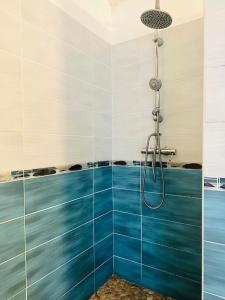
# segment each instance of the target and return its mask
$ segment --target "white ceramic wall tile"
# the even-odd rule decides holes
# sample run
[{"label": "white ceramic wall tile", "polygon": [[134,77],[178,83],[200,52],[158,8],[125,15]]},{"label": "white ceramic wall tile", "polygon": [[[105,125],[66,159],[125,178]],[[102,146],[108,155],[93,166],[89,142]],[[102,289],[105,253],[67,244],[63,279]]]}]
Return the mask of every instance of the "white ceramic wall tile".
[{"label": "white ceramic wall tile", "polygon": [[90,96],[93,101],[93,109],[98,112],[112,113],[112,96],[111,92],[103,90],[103,89],[93,86],[91,86],[89,90],[90,90]]},{"label": "white ceramic wall tile", "polygon": [[0,151],[1,163],[0,172],[14,170],[18,170],[23,168],[23,140],[22,135],[21,133],[13,132],[12,133],[6,132],[0,132],[0,142],[1,140],[0,147]]},{"label": "white ceramic wall tile", "polygon": [[92,66],[92,83],[97,86],[109,92],[111,92],[112,88],[111,73],[111,69],[110,67],[98,62],[94,60],[93,59]]},{"label": "white ceramic wall tile", "polygon": [[204,135],[204,176],[215,177],[224,177],[225,173],[225,158],[224,154],[225,146],[225,123],[207,123],[205,124]]},{"label": "white ceramic wall tile", "polygon": [[94,136],[97,137],[108,138],[112,138],[112,118],[111,114],[103,113],[99,113],[95,112],[93,117],[94,119]]},{"label": "white ceramic wall tile", "polygon": [[25,162],[24,164],[25,168],[44,167],[50,166],[59,165],[73,164],[77,162],[82,162],[93,161],[93,139],[86,137],[80,137],[44,134],[43,135],[29,134],[24,134],[24,152]]},{"label": "white ceramic wall tile", "polygon": [[205,118],[206,122],[220,122],[225,121],[225,67],[223,66],[219,67],[209,68],[206,69],[205,83],[206,87],[205,104],[205,111],[206,115]]},{"label": "white ceramic wall tile", "polygon": [[21,59],[18,57],[10,54],[10,53],[3,51],[0,50],[0,90],[2,91],[15,92],[17,93],[21,91]]},{"label": "white ceramic wall tile", "polygon": [[94,161],[112,160],[112,139],[110,138],[106,138],[96,137],[94,140]]},{"label": "white ceramic wall tile", "polygon": [[0,8],[1,10],[14,15],[18,17],[20,16],[20,0],[0,0]]},{"label": "white ceramic wall tile", "polygon": [[0,124],[0,131],[22,131],[22,126],[23,122],[22,115],[23,117],[22,102],[22,98],[20,94],[11,93],[5,92],[1,92],[0,90],[0,109],[1,113]]},{"label": "white ceramic wall tile", "polygon": [[21,33],[20,23],[19,19],[11,15],[0,10],[0,37],[1,35],[0,44],[0,49],[1,49],[12,52],[13,54],[20,55],[21,47],[20,33]]},{"label": "white ceramic wall tile", "polygon": [[93,34],[91,36],[91,54],[94,59],[108,66],[111,66],[111,46],[108,44],[103,40],[97,36]]},{"label": "white ceramic wall tile", "polygon": [[83,26],[76,21],[71,17],[49,1],[43,0],[22,0],[22,12],[24,20],[25,20],[44,29],[47,32],[58,38],[61,38],[68,42],[73,43],[74,47],[84,52],[89,52],[91,47],[91,33]]},{"label": "white ceramic wall tile", "polygon": [[141,159],[141,155],[140,151],[141,147],[141,139],[137,137],[138,138],[113,138],[112,141],[113,145],[112,148],[112,156],[113,160],[139,160]]}]

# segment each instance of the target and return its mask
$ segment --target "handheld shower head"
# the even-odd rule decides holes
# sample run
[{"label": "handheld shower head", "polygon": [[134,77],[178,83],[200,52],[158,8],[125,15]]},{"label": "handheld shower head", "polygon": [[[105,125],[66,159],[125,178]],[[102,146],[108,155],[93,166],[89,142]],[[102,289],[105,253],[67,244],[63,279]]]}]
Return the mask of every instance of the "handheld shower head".
[{"label": "handheld shower head", "polygon": [[151,80],[150,78],[149,84],[150,88],[155,91],[159,91],[160,90],[162,86],[162,82],[161,80],[156,78],[152,78]]},{"label": "handheld shower head", "polygon": [[156,29],[163,29],[169,27],[172,23],[172,18],[169,13],[168,13],[164,11],[160,10],[160,5],[159,0],[156,0],[156,2],[155,9],[152,9],[145,12],[141,15],[141,20],[144,25],[151,28]]}]

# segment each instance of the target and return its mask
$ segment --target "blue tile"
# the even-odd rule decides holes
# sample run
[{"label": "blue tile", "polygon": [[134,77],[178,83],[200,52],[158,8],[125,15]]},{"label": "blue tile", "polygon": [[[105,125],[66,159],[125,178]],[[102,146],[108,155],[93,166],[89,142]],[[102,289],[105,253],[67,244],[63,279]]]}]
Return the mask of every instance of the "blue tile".
[{"label": "blue tile", "polygon": [[151,243],[143,242],[143,247],[142,260],[143,264],[154,268],[162,270],[200,282],[201,280],[201,255],[196,255],[182,251],[178,251],[174,249]]},{"label": "blue tile", "polygon": [[128,259],[138,263],[141,263],[141,240],[136,239],[128,237],[115,234],[114,237],[114,254],[119,257]]},{"label": "blue tile", "polygon": [[102,264],[107,260],[113,256],[113,235],[110,235],[110,236],[95,245],[95,268],[99,267]]},{"label": "blue tile", "polygon": [[95,243],[96,243],[103,239],[107,236],[111,234],[113,231],[113,227],[112,212],[110,212],[98,218],[94,221],[94,231]]},{"label": "blue tile", "polygon": [[204,256],[205,254],[204,260],[205,260],[204,264],[205,284],[205,291],[214,294],[224,297],[225,297],[225,278],[224,274],[225,266],[225,246],[223,245],[214,244],[210,243],[205,243]]},{"label": "blue tile", "polygon": [[93,218],[93,196],[89,196],[78,200],[76,200],[68,204],[62,205],[40,212],[30,215],[26,216],[26,223],[27,245],[27,249],[30,249],[71,230],[78,226],[83,224],[89,221]]},{"label": "blue tile", "polygon": [[114,232],[120,234],[136,238],[141,239],[141,217],[137,215],[135,215],[124,213],[114,211]]},{"label": "blue tile", "polygon": [[[160,209],[156,210],[150,210],[142,201],[142,209],[143,215],[154,218],[174,221],[194,225],[201,226],[202,220],[202,198],[196,198],[185,196],[170,195],[166,195],[165,201],[163,205]],[[149,203],[155,205],[160,202],[162,195],[153,193],[145,193],[146,198]]]},{"label": "blue tile", "polygon": [[93,193],[93,169],[63,174],[47,176],[39,178],[29,179],[25,181],[26,210],[26,213],[30,213],[53,206],[59,204],[67,202],[83,196],[89,195]]},{"label": "blue tile", "polygon": [[112,198],[112,189],[109,190],[97,193],[94,194],[94,208],[95,218],[100,216],[112,210],[113,209]]},{"label": "blue tile", "polygon": [[60,299],[65,300],[87,300],[94,292],[94,276],[93,274],[89,276],[83,281],[79,284],[73,288]]},{"label": "blue tile", "polygon": [[1,263],[24,252],[25,247],[24,244],[24,218],[20,218],[22,219],[19,219],[7,222],[0,225],[0,250],[1,248],[0,255],[0,263]]},{"label": "blue tile", "polygon": [[134,191],[125,190],[119,189],[115,189],[114,187],[113,192],[114,210],[118,210],[119,211],[132,213],[136,214],[140,214],[141,212],[140,192]]},{"label": "blue tile", "polygon": [[97,290],[112,276],[113,272],[113,259],[111,259],[106,262],[100,267],[95,271],[95,289]]},{"label": "blue tile", "polygon": [[115,167],[114,165],[113,170],[113,187],[117,188],[134,190],[140,191],[140,167]]},{"label": "blue tile", "polygon": [[164,272],[145,266],[143,266],[142,273],[143,274],[142,281],[143,286],[150,289],[160,293],[171,297],[175,297],[176,300],[201,300],[201,284],[196,282],[192,281]]},{"label": "blue tile", "polygon": [[221,191],[214,191],[208,190],[204,192],[205,194],[204,200],[205,220],[205,239],[209,241],[213,241],[219,243],[225,243],[225,192]]},{"label": "blue tile", "polygon": [[203,300],[221,300],[225,298],[215,296],[207,293],[204,293],[204,297]]},{"label": "blue tile", "polygon": [[22,291],[16,295],[9,299],[16,300],[25,300],[26,298],[26,290],[24,290]]},{"label": "blue tile", "polygon": [[[167,194],[184,195],[184,196],[201,197],[202,191],[202,170],[190,170],[179,168],[175,169],[173,168],[169,168],[164,170],[165,177],[166,191]],[[161,181],[160,173],[157,167],[157,181],[155,185],[152,181],[152,176],[148,176],[151,180],[147,182],[146,187],[146,191],[153,192],[158,192],[158,193],[162,192]],[[150,170],[151,172],[151,167]]]},{"label": "blue tile", "polygon": [[24,289],[25,289],[25,258],[24,254],[19,256],[15,258],[0,265],[0,299],[8,299],[14,295],[15,295]]},{"label": "blue tile", "polygon": [[96,192],[107,189],[112,188],[112,167],[110,166],[111,167],[106,167],[98,168],[94,169],[94,191]]},{"label": "blue tile", "polygon": [[150,242],[159,244],[177,249],[195,254],[201,254],[201,227],[172,222],[153,219],[147,217],[143,217],[143,240]]},{"label": "blue tile", "polygon": [[27,253],[27,267],[28,285],[30,285],[43,277],[55,269],[64,264],[70,260],[77,255],[84,251],[93,246],[93,222],[90,222],[76,229],[71,232],[60,237],[50,242],[32,250]]},{"label": "blue tile", "polygon": [[20,181],[5,183],[1,183],[0,186],[0,201],[1,205],[0,214],[0,222],[2,222],[15,218],[22,216],[23,216],[24,212],[24,207],[23,186],[23,182],[21,179]]},{"label": "blue tile", "polygon": [[54,300],[59,298],[62,296],[82,280],[89,274],[93,271],[94,267],[94,260],[93,249],[91,249],[78,256],[74,259],[36,283],[29,288],[28,289],[28,299],[43,300],[43,299]]},{"label": "blue tile", "polygon": [[140,264],[130,261],[117,257],[115,257],[114,260],[114,273],[119,276],[129,281],[137,284],[141,284],[141,264]]}]

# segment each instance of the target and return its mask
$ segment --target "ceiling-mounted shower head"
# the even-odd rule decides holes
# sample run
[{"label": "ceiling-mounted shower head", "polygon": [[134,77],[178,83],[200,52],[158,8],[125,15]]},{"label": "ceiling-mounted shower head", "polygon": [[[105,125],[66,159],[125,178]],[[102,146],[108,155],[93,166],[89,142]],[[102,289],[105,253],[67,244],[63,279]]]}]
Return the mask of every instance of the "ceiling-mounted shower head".
[{"label": "ceiling-mounted shower head", "polygon": [[152,78],[151,80],[150,78],[149,85],[151,88],[152,89],[155,91],[159,91],[160,90],[162,86],[162,82],[161,80],[156,78]]},{"label": "ceiling-mounted shower head", "polygon": [[156,0],[156,2],[155,9],[149,10],[145,12],[141,15],[141,19],[142,23],[148,27],[155,29],[163,29],[169,27],[172,23],[172,17],[167,12],[160,10],[160,0]]}]

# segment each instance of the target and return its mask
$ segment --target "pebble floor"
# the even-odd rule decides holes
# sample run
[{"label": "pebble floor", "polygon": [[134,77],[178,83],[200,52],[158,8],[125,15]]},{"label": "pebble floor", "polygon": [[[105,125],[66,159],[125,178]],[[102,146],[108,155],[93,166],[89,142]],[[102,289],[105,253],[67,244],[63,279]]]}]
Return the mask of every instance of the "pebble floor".
[{"label": "pebble floor", "polygon": [[144,288],[131,283],[127,281],[122,279],[115,275],[113,275],[97,292],[96,294],[92,295],[92,297],[88,300],[176,300],[170,297],[163,296],[150,290]]}]

